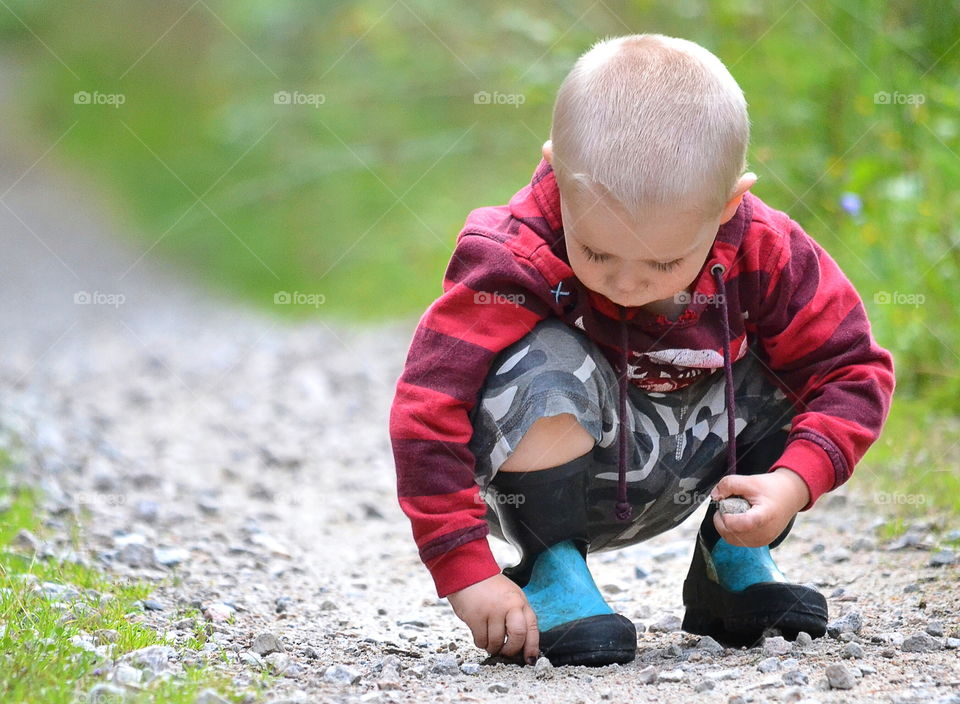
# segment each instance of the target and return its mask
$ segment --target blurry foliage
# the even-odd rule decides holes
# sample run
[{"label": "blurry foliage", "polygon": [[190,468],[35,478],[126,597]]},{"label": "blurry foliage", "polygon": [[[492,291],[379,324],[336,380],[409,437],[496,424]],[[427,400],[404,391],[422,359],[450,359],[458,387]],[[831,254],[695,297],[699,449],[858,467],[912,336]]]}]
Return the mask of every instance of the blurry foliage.
[{"label": "blurry foliage", "polygon": [[[152,252],[196,269],[204,278],[283,314],[317,314],[312,307],[272,306],[277,290],[324,293],[320,314],[364,318],[419,314],[437,296],[455,236],[471,208],[505,201],[528,180],[539,160],[556,88],[576,57],[600,37],[648,30],[685,37],[706,45],[724,60],[747,94],[753,127],[749,167],[761,176],[754,191],[774,207],[787,211],[835,257],[862,293],[879,342],[895,352],[900,394],[921,394],[941,409],[960,410],[960,324],[953,299],[960,283],[958,103],[960,9],[938,1],[762,3],[757,0],[641,2],[439,2],[419,0],[302,3],[283,0],[100,2],[94,11],[83,2],[10,0],[0,10],[0,38],[24,68],[22,111],[52,141],[74,125],[55,151],[71,157],[138,216],[144,248],[161,239]],[[77,90],[124,93],[127,102],[119,108],[73,104]],[[324,94],[319,106],[274,104],[276,91]],[[474,103],[476,91],[523,95],[523,105]],[[923,104],[874,101],[881,90],[895,96],[923,95]],[[845,192],[859,196],[860,208],[841,207]]]}]

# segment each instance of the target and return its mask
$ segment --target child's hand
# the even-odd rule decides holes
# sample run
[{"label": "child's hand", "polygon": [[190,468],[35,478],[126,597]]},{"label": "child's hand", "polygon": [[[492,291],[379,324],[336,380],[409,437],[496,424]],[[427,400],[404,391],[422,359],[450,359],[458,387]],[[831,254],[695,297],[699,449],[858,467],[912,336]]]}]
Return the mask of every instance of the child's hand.
[{"label": "child's hand", "polygon": [[519,586],[503,574],[497,574],[447,596],[456,615],[467,624],[473,635],[475,645],[493,655],[498,653],[512,658],[523,651],[525,661],[533,665],[539,655],[539,633],[536,616]]},{"label": "child's hand", "polygon": [[810,497],[808,488],[799,474],[785,467],[778,467],[774,471],[758,475],[728,475],[722,478],[711,493],[711,499],[718,500],[733,495],[743,496],[752,506],[747,512],[739,514],[722,514],[718,511],[714,516],[714,523],[717,530],[726,541],[734,545],[752,547],[767,545],[777,538],[795,514],[809,502]]}]

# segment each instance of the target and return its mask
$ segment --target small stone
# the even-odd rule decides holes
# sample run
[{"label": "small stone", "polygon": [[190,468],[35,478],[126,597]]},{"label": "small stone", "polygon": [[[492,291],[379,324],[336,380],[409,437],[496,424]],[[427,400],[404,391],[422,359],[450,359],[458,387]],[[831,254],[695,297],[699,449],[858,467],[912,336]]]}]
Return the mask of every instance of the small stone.
[{"label": "small stone", "polygon": [[229,701],[221,696],[215,691],[208,688],[200,692],[195,700],[194,704],[229,704]]},{"label": "small stone", "polygon": [[722,514],[740,514],[745,513],[751,508],[751,504],[745,498],[732,497],[719,500],[717,508],[718,512]]},{"label": "small stone", "polygon": [[205,608],[203,612],[206,619],[215,623],[226,623],[235,615],[235,608],[223,603],[214,603]]},{"label": "small stone", "polygon": [[695,684],[693,688],[695,692],[700,693],[714,689],[716,685],[712,680],[701,680]]},{"label": "small stone", "polygon": [[142,601],[142,605],[144,610],[151,611],[163,611],[165,608],[161,603],[155,600],[151,599],[147,599]]},{"label": "small stone", "polygon": [[500,682],[494,682],[489,685],[488,691],[494,693],[508,693],[510,688],[507,684]]},{"label": "small stone", "polygon": [[14,548],[32,553],[36,553],[40,551],[42,544],[35,534],[26,529],[21,529],[17,534],[12,543]]},{"label": "small stone", "polygon": [[784,655],[790,652],[793,648],[793,644],[785,639],[781,635],[764,639],[762,646],[762,652],[766,655]]},{"label": "small stone", "polygon": [[443,675],[455,675],[459,673],[459,664],[456,656],[452,654],[443,654],[435,657],[431,660],[429,668],[430,672]]},{"label": "small stone", "polygon": [[960,648],[960,638],[948,637],[945,640],[945,647],[949,649],[955,649]]},{"label": "small stone", "polygon": [[640,566],[636,566],[634,571],[636,579],[646,579],[650,574]]},{"label": "small stone", "polygon": [[863,658],[864,656],[864,652],[861,646],[854,642],[849,642],[844,645],[841,651],[841,657],[846,659]]},{"label": "small stone", "polygon": [[264,666],[263,659],[256,653],[252,651],[242,651],[239,656],[240,660],[246,665],[251,668],[258,671],[263,670]]},{"label": "small stone", "polygon": [[93,632],[93,636],[96,642],[101,645],[117,642],[119,635],[118,631],[111,629],[99,629]]},{"label": "small stone", "polygon": [[667,670],[660,672],[658,677],[660,681],[669,682],[680,682],[686,679],[686,674],[683,670],[678,668],[679,669]]},{"label": "small stone", "polygon": [[135,519],[147,523],[153,523],[158,519],[159,506],[157,502],[152,500],[138,500],[134,507],[134,515]]},{"label": "small stone", "polygon": [[939,567],[951,565],[955,563],[957,559],[954,551],[947,549],[943,549],[938,551],[931,556],[928,564],[932,567]]},{"label": "small stone", "polygon": [[662,616],[647,627],[650,632],[674,632],[680,630],[682,621],[678,616],[666,614]]},{"label": "small stone", "polygon": [[537,660],[534,666],[534,674],[537,679],[549,679],[554,677],[554,667],[547,658],[540,656]]},{"label": "small stone", "polygon": [[276,613],[282,613],[287,612],[292,605],[293,601],[290,597],[284,596],[280,596],[275,601],[275,609]]},{"label": "small stone", "polygon": [[339,606],[334,602],[332,600],[326,599],[319,606],[320,611],[327,611],[338,610]]},{"label": "small stone", "polygon": [[797,635],[794,642],[797,647],[804,648],[809,647],[813,644],[813,640],[812,636],[808,633],[804,631],[800,631]]},{"label": "small stone", "polygon": [[641,684],[655,684],[658,678],[658,673],[655,667],[651,666],[648,666],[635,673],[634,680]]},{"label": "small stone", "polygon": [[903,590],[904,593],[912,593],[916,592],[920,590],[919,584],[915,583],[910,583],[905,586]]},{"label": "small stone", "polygon": [[801,671],[796,669],[785,672],[782,677],[784,684],[800,686],[808,684],[809,680],[808,676]]},{"label": "small stone", "polygon": [[153,551],[145,545],[136,543],[127,543],[117,552],[116,559],[121,562],[135,568],[142,567],[150,567],[155,564]]},{"label": "small stone", "polygon": [[285,672],[291,663],[290,658],[288,655],[282,652],[272,652],[263,659],[273,673],[277,674],[281,674]]},{"label": "small stone", "polygon": [[467,675],[475,676],[479,674],[481,667],[478,663],[463,663],[460,667],[460,671]]},{"label": "small stone", "polygon": [[176,652],[173,647],[162,645],[152,645],[128,653],[123,656],[120,661],[143,669],[147,669],[155,673],[165,671],[169,666],[170,661],[176,659]]},{"label": "small stone", "polygon": [[181,548],[159,548],[154,548],[154,560],[159,564],[170,567],[174,566],[187,561],[190,557],[189,551]]},{"label": "small stone", "polygon": [[765,673],[770,673],[779,669],[780,665],[778,658],[774,656],[771,656],[760,661],[757,665],[758,671]]},{"label": "small stone", "polygon": [[859,612],[851,611],[838,618],[828,623],[827,627],[827,631],[830,636],[838,639],[841,633],[859,633],[863,625],[863,621]]},{"label": "small stone", "polygon": [[350,685],[357,684],[361,678],[361,673],[357,670],[348,666],[338,664],[327,667],[323,676],[325,681],[333,684],[346,685]]},{"label": "small stone", "polygon": [[262,632],[255,637],[251,645],[251,649],[261,656],[265,656],[275,652],[281,652],[284,650],[278,639],[273,633],[267,632]]},{"label": "small stone", "polygon": [[609,594],[618,594],[623,592],[624,590],[620,585],[613,583],[602,585],[601,589],[605,592]]},{"label": "small stone", "polygon": [[724,647],[713,638],[708,635],[701,637],[697,644],[697,649],[702,650],[715,655],[723,652]]},{"label": "small stone", "polygon": [[123,685],[138,685],[141,681],[143,676],[143,672],[136,668],[126,664],[119,664],[114,673],[114,681]]},{"label": "small stone", "polygon": [[925,628],[925,632],[930,635],[938,638],[943,637],[944,633],[944,626],[942,622],[936,621],[932,621],[927,624]]},{"label": "small stone", "polygon": [[837,663],[829,665],[826,669],[825,672],[829,686],[833,689],[852,689],[855,684],[855,679],[853,674],[842,664]]},{"label": "small stone", "polygon": [[866,537],[859,537],[851,544],[850,549],[856,552],[876,550],[876,544],[874,540]]},{"label": "small stone", "polygon": [[844,548],[838,548],[824,553],[823,557],[824,561],[833,564],[849,561],[851,555],[850,551]]},{"label": "small stone", "polygon": [[905,652],[932,652],[940,649],[942,646],[940,641],[926,633],[918,633],[905,638],[902,643],[901,650]]}]

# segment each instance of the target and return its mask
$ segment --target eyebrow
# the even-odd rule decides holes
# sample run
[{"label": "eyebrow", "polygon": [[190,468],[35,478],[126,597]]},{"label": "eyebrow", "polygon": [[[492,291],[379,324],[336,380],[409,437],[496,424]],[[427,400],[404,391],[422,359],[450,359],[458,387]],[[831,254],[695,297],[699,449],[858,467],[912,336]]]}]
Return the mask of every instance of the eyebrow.
[{"label": "eyebrow", "polygon": [[[662,264],[666,264],[683,258],[693,253],[697,248],[697,244],[695,246],[683,253],[665,261],[661,260],[650,259],[640,260],[645,263]],[[590,250],[595,254],[601,256],[617,256],[606,252],[602,252],[579,239],[578,241],[580,245]]]}]

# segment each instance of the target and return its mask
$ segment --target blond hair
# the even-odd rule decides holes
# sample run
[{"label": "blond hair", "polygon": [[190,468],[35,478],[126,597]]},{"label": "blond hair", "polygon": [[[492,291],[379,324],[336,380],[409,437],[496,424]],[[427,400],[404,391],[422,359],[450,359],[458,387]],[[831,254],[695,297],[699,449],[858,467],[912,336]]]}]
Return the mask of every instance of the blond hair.
[{"label": "blond hair", "polygon": [[712,216],[720,213],[746,166],[746,151],[749,138],[749,121],[743,92],[722,62],[712,53],[694,42],[657,34],[637,34],[600,40],[579,58],[561,84],[554,107],[551,134],[553,149],[552,163],[562,187],[591,191],[599,187],[600,195],[612,196],[630,213],[637,216],[645,206],[680,207]]}]

